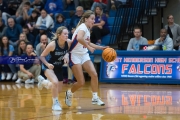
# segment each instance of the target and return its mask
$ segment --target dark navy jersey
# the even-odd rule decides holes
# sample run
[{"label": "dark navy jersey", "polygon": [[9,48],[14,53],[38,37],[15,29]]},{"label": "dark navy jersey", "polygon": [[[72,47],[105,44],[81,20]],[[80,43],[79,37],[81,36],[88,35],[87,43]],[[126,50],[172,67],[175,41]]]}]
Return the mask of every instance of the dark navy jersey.
[{"label": "dark navy jersey", "polygon": [[59,41],[55,40],[55,47],[54,51],[51,51],[50,53],[51,59],[50,57],[49,63],[53,64],[55,67],[62,67],[64,63],[63,56],[64,58],[64,56],[68,51],[68,44],[66,40],[64,48],[60,48],[58,44],[58,42]]}]

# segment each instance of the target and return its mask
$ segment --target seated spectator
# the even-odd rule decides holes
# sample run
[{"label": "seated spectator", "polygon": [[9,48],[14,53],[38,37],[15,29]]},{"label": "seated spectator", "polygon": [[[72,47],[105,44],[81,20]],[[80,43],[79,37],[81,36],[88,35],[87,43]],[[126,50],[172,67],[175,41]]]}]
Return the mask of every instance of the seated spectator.
[{"label": "seated spectator", "polygon": [[64,26],[68,28],[68,25],[66,21],[65,22],[65,18],[62,14],[58,14],[56,17],[56,18],[55,22],[56,20],[53,30],[53,32],[56,32],[57,28],[62,27],[60,26]]},{"label": "seated spectator", "polygon": [[177,50],[179,49],[180,41],[180,26],[178,24],[174,23],[174,19],[173,15],[170,15],[167,17],[168,23],[169,24],[165,25],[165,30],[166,28],[168,35],[169,33],[170,38],[174,39],[173,40],[174,49]]},{"label": "seated spectator", "polygon": [[134,28],[134,35],[135,37],[130,39],[127,49],[127,50],[138,51],[139,51],[139,46],[142,45],[148,45],[148,43],[147,39],[141,36],[142,34],[142,32],[140,28]]},{"label": "seated spectator", "polygon": [[4,36],[7,29],[6,25],[4,24],[2,18],[0,18],[0,37],[1,39],[3,35]]},{"label": "seated spectator", "polygon": [[158,38],[155,42],[156,45],[162,45],[163,46],[163,50],[173,50],[173,41],[169,36],[167,33],[167,30],[165,29],[161,29],[160,32],[160,38]]},{"label": "seated spectator", "polygon": [[4,24],[7,25],[7,19],[9,15],[10,17],[9,12],[8,5],[7,4],[4,0],[0,0],[0,7],[1,15],[3,19],[5,22]]},{"label": "seated spectator", "polygon": [[27,0],[23,0],[23,1],[20,5],[16,12],[15,16],[16,20],[16,23],[21,24],[22,24],[23,19],[23,15],[24,9],[23,11],[24,7],[24,4],[31,1]]},{"label": "seated spectator", "polygon": [[55,18],[57,15],[58,14],[63,12],[63,5],[62,0],[47,0],[46,4],[45,5],[45,9],[49,15],[53,18]]},{"label": "seated spectator", "polygon": [[92,2],[94,1],[90,0],[79,0],[79,4],[86,10],[90,10],[91,8]]},{"label": "seated spectator", "polygon": [[[21,56],[26,53],[26,45],[27,45],[26,41],[22,40],[21,40],[18,45],[17,49],[16,49],[15,53],[17,56]],[[21,79],[19,77],[15,83],[21,83]],[[18,67],[19,69],[19,64]]]},{"label": "seated spectator", "polygon": [[25,34],[23,33],[21,33],[19,37],[18,43],[19,45],[19,42],[23,40],[24,41],[28,44],[31,44],[28,40]]},{"label": "seated spectator", "polygon": [[96,10],[94,9],[98,6],[100,6],[103,10],[103,12],[106,12],[107,8],[107,0],[94,0],[93,5],[92,3],[91,10],[94,11]]},{"label": "seated spectator", "polygon": [[30,2],[26,2],[23,7],[23,19],[24,21],[29,20],[30,17],[32,13],[33,9],[32,7],[31,9],[31,5]]},{"label": "seated spectator", "polygon": [[[36,36],[35,41],[34,48],[36,48],[37,44],[41,43],[40,42],[40,39],[41,35],[45,34],[46,36],[47,34],[47,28],[44,26],[40,26],[39,28],[38,26],[39,32],[40,33]],[[49,36],[48,37],[49,39]]]},{"label": "seated spectator", "polygon": [[68,5],[73,4],[76,9],[79,5],[79,0],[72,0],[74,1],[70,0],[62,0],[63,4],[64,11],[68,6]]},{"label": "seated spectator", "polygon": [[73,34],[77,25],[79,22],[79,21],[81,18],[84,12],[84,10],[82,6],[78,6],[76,9],[76,14],[73,16],[72,17],[70,21],[69,27],[69,31],[72,31],[70,32],[70,36],[71,38]]},{"label": "seated spectator", "polygon": [[25,54],[26,50],[25,50],[27,43],[25,40],[21,40],[19,43],[15,52],[15,55],[20,56],[24,54]]},{"label": "seated spectator", "polygon": [[18,10],[19,7],[22,2],[22,0],[8,0],[7,2],[10,16],[11,15],[15,15],[17,10]]},{"label": "seated spectator", "polygon": [[[19,83],[22,81],[25,81],[25,83],[34,83],[35,80],[37,83],[38,77],[40,74],[41,70],[41,66],[38,64],[30,63],[28,64],[20,64],[20,70],[18,72],[18,79],[19,77],[18,81],[15,81]],[[21,56],[24,57],[35,58],[36,56],[36,55],[33,51],[33,46],[30,44],[29,43],[26,47],[26,53]]]},{"label": "seated spectator", "polygon": [[36,52],[37,56],[40,56],[41,54],[44,50],[50,41],[47,36],[43,34],[43,36],[42,34],[40,38],[40,42],[41,43],[37,44],[36,48]]},{"label": "seated spectator", "polygon": [[33,46],[35,42],[35,38],[34,35],[30,33],[28,27],[26,26],[23,27],[23,32],[26,36],[27,39]]},{"label": "seated spectator", "polygon": [[35,9],[33,10],[36,10],[39,14],[41,10],[44,9],[44,3],[40,0],[34,0],[32,3],[31,7]]},{"label": "seated spectator", "polygon": [[26,22],[27,24],[25,25],[27,25],[30,32],[31,33],[35,36],[38,34],[38,30],[36,28],[36,24],[38,17],[38,12],[35,10],[33,10],[31,16],[30,17]]},{"label": "seated spectator", "polygon": [[107,18],[105,14],[103,14],[102,8],[99,6],[98,5],[95,9],[95,22],[91,30],[92,31],[91,36],[91,42],[95,44],[101,44],[101,41],[102,37],[110,33],[110,31],[108,25]]},{"label": "seated spectator", "polygon": [[[6,64],[2,65],[2,67],[1,80],[6,80],[4,79],[9,80],[12,78],[12,80],[16,80],[17,79],[17,75],[16,71],[15,64]],[[0,42],[0,55],[3,56],[12,56],[14,51],[14,47],[13,46],[9,44],[9,41],[7,37],[5,36],[3,36]]]},{"label": "seated spectator", "polygon": [[8,38],[9,39],[9,43],[15,47],[17,46],[18,41],[20,33],[22,33],[22,28],[19,24],[15,24],[15,22],[13,18],[9,18],[8,21],[8,27],[5,34]]},{"label": "seated spectator", "polygon": [[42,9],[44,10],[41,10],[41,16],[39,16],[37,22],[36,23],[36,27],[42,26],[46,26],[47,29],[51,29],[54,28],[54,22],[52,18],[49,14],[47,14],[46,10]]}]

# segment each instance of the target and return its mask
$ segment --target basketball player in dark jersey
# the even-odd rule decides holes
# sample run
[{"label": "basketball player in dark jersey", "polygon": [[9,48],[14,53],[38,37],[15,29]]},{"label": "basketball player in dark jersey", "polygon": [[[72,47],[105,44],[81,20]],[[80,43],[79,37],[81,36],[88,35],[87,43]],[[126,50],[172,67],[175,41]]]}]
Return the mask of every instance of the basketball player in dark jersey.
[{"label": "basketball player in dark jersey", "polygon": [[[52,108],[54,110],[62,110],[61,106],[58,100],[58,93],[61,91],[63,83],[63,79],[62,66],[67,63],[68,63],[69,58],[68,60],[69,55],[68,54],[68,50],[71,44],[71,40],[68,39],[68,32],[67,28],[62,26],[58,28],[55,34],[54,41],[50,42],[42,53],[40,57],[41,61],[43,62],[42,69],[43,70],[45,75],[51,82],[43,79],[45,78],[38,78],[39,81],[38,86],[38,87],[42,87],[48,85],[52,90],[53,103]],[[49,61],[46,61],[45,57],[48,55],[49,53],[51,57]]]}]

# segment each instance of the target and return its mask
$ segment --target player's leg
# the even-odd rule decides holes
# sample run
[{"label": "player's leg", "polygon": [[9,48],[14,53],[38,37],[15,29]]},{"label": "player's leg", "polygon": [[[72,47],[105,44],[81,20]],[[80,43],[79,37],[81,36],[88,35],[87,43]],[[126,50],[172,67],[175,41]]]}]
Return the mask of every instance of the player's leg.
[{"label": "player's leg", "polygon": [[53,104],[52,109],[55,110],[62,110],[61,106],[58,100],[58,86],[59,84],[58,79],[55,74],[53,70],[47,69],[45,70],[45,74],[49,81],[50,80],[52,84],[52,95],[53,99],[52,97],[53,101]]},{"label": "player's leg", "polygon": [[[45,78],[43,76],[39,75],[38,78],[38,89],[42,90],[43,86],[44,87],[48,89],[51,89],[52,88],[52,84],[49,80],[45,80]],[[42,65],[42,71],[45,72],[48,68],[43,64]],[[44,72],[44,74],[45,74],[45,73]]]},{"label": "player's leg", "polygon": [[84,70],[90,75],[91,79],[91,85],[93,94],[92,103],[92,104],[96,104],[101,106],[105,105],[104,102],[101,101],[97,94],[98,90],[98,76],[94,66],[91,60],[90,61],[88,57],[90,56],[85,55],[84,57],[84,61],[86,59],[88,60],[84,62],[83,65],[82,64]]},{"label": "player's leg", "polygon": [[72,104],[72,100],[71,102],[73,94],[73,93],[84,85],[85,81],[84,82],[84,77],[82,68],[81,64],[77,64],[72,66],[72,70],[73,74],[77,81],[75,84],[73,84],[72,88],[70,90],[66,91],[65,103],[69,106],[73,105]]}]

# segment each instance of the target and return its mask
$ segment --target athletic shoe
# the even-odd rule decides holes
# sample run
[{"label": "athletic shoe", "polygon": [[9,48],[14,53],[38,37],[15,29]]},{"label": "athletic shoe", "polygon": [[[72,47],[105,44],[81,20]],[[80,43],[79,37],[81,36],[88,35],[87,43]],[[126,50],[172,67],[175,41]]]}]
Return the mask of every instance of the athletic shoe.
[{"label": "athletic shoe", "polygon": [[44,76],[43,78],[40,74],[38,77],[38,89],[41,90],[42,90],[43,86],[42,83],[44,79],[45,81]]},{"label": "athletic shoe", "polygon": [[68,79],[63,79],[63,83],[66,83],[64,84],[68,83]]},{"label": "athletic shoe", "polygon": [[7,73],[7,75],[6,80],[10,80],[12,77],[12,73]]},{"label": "athletic shoe", "polygon": [[5,80],[6,76],[6,74],[5,73],[1,73],[1,80]]},{"label": "athletic shoe", "polygon": [[70,107],[72,104],[72,96],[73,96],[70,92],[66,91],[65,94],[65,104]]},{"label": "athletic shoe", "polygon": [[99,97],[95,99],[93,97],[92,100],[92,104],[95,105],[104,106],[106,104],[102,101],[101,100]]},{"label": "athletic shoe", "polygon": [[32,84],[34,84],[35,80],[33,79],[31,79],[30,82]]},{"label": "athletic shoe", "polygon": [[57,111],[60,110],[58,111],[62,110],[61,106],[58,100],[55,100],[57,101],[53,104],[52,109],[56,111],[57,109]]},{"label": "athletic shoe", "polygon": [[17,73],[14,73],[13,78],[12,76],[12,80],[16,80],[17,78]]},{"label": "athletic shoe", "polygon": [[30,84],[31,83],[31,79],[27,79],[25,82],[26,84]]},{"label": "athletic shoe", "polygon": [[21,83],[21,78],[18,78],[16,82],[14,82],[18,84]]}]

